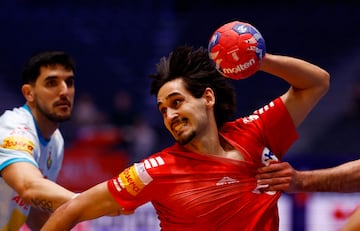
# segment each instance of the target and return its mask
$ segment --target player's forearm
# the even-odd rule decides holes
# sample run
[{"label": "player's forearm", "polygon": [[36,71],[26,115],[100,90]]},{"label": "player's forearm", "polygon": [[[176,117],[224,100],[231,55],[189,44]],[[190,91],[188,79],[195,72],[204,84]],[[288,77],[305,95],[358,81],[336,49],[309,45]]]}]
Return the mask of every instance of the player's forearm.
[{"label": "player's forearm", "polygon": [[76,194],[64,188],[49,180],[42,179],[37,181],[33,181],[32,183],[22,196],[27,202],[31,204],[31,206],[40,209],[41,211],[52,212],[64,203],[72,198]]},{"label": "player's forearm", "polygon": [[291,57],[278,55],[266,54],[262,62],[261,66],[261,70],[273,75],[282,78],[290,84],[296,89],[302,90],[307,89],[316,89],[320,94],[324,94],[328,90],[329,86],[329,73],[317,66],[303,60]]},{"label": "player's forearm", "polygon": [[103,182],[85,191],[81,194],[75,198],[70,200],[61,206],[51,215],[49,219],[46,223],[41,231],[46,231],[69,230],[77,224],[82,221],[95,219],[102,216],[111,215],[120,215],[122,210],[121,208],[114,199],[111,195],[107,188],[107,182]]},{"label": "player's forearm", "polygon": [[45,223],[48,219],[50,215],[48,212],[46,212],[40,211],[40,210],[33,207],[32,207],[30,211],[29,215],[26,221],[26,225],[31,229],[29,230],[40,230],[40,229]]},{"label": "player's forearm", "polygon": [[336,167],[325,169],[318,170],[297,172],[297,179],[295,183],[295,187],[297,191],[310,192],[344,192],[342,193],[351,192],[360,192],[360,161],[352,161]]},{"label": "player's forearm", "polygon": [[52,231],[63,230],[63,231],[67,230],[71,230],[79,221],[76,219],[77,215],[75,215],[75,212],[68,208],[72,206],[71,205],[70,200],[69,202],[64,204],[64,205],[59,207],[50,217],[43,227],[42,227],[41,231]]}]

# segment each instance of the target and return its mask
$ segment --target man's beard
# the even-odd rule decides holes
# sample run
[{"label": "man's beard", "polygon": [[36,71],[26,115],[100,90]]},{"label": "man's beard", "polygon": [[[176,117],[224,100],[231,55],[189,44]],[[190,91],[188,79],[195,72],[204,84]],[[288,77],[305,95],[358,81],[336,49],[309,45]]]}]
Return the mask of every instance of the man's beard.
[{"label": "man's beard", "polygon": [[196,135],[196,133],[197,132],[193,131],[188,135],[184,136],[180,136],[176,141],[181,145],[185,145],[191,142]]},{"label": "man's beard", "polygon": [[71,116],[71,113],[70,113],[66,115],[61,116],[54,113],[52,113],[48,111],[42,107],[38,104],[37,106],[37,110],[42,114],[49,120],[53,122],[54,122],[58,123],[70,120]]}]

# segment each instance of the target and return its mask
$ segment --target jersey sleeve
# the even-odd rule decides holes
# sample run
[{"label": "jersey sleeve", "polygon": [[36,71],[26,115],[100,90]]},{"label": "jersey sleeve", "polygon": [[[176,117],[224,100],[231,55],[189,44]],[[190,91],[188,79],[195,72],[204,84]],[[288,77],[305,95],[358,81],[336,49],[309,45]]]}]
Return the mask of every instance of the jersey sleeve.
[{"label": "jersey sleeve", "polygon": [[246,117],[240,118],[236,120],[237,126],[246,126],[246,128],[252,130],[253,134],[257,134],[258,139],[263,145],[271,150],[280,160],[284,156],[286,152],[295,141],[298,137],[298,133],[290,115],[280,97],[255,111],[252,115]]},{"label": "jersey sleeve", "polygon": [[110,192],[114,198],[124,210],[124,212],[130,213],[134,211],[138,207],[143,204],[151,200],[151,194],[145,192],[149,192],[153,186],[150,184],[153,180],[143,163],[136,163],[130,167],[129,167],[122,172],[116,177],[107,181],[108,187]]},{"label": "jersey sleeve", "polygon": [[277,153],[279,158],[282,158],[290,147],[298,138],[298,134],[296,128],[290,115],[280,97],[261,108],[255,111],[254,114],[260,116],[263,128],[263,134],[266,145],[268,147],[275,153]]},{"label": "jersey sleeve", "polygon": [[24,118],[18,116],[15,112],[11,111],[7,111],[1,118],[0,123],[0,171],[4,168],[13,163],[20,162],[28,162],[38,167],[36,162],[33,157],[33,153],[35,148],[35,131],[25,122]]}]

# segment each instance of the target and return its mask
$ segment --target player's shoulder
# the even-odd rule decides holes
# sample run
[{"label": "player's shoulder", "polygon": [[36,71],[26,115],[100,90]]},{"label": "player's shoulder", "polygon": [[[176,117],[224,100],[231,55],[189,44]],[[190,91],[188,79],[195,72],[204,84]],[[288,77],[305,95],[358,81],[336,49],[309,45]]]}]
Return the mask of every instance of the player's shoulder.
[{"label": "player's shoulder", "polygon": [[17,126],[21,124],[24,124],[33,123],[32,115],[31,114],[28,110],[23,107],[17,107],[10,110],[7,110],[1,115],[0,120],[0,126],[4,125],[5,124],[9,125],[13,124]]},{"label": "player's shoulder", "polygon": [[237,124],[249,124],[256,123],[261,117],[265,116],[271,112],[273,111],[277,112],[280,108],[284,108],[284,105],[279,96],[279,98],[276,99],[260,107],[254,111],[253,112],[252,114],[248,115],[238,118],[233,122]]},{"label": "player's shoulder", "polygon": [[143,163],[145,168],[147,169],[163,167],[163,166],[171,164],[172,160],[172,157],[168,153],[164,151],[160,151],[160,152],[155,153],[146,158],[142,160],[142,164]]},{"label": "player's shoulder", "polygon": [[259,108],[253,112],[253,115],[262,115],[270,111],[274,110],[278,110],[280,108],[285,108],[284,104],[281,98],[282,97],[279,97],[272,101],[271,101],[265,105]]},{"label": "player's shoulder", "polygon": [[141,161],[146,169],[151,171],[162,170],[169,168],[171,168],[177,161],[178,156],[175,154],[180,151],[176,148],[177,147],[172,146],[171,146],[153,154],[145,158]]},{"label": "player's shoulder", "polygon": [[27,147],[34,147],[38,141],[37,136],[36,128],[34,120],[30,112],[23,107],[19,107],[11,110],[6,110],[0,118],[0,138],[3,143],[5,140],[11,144],[28,144]]}]

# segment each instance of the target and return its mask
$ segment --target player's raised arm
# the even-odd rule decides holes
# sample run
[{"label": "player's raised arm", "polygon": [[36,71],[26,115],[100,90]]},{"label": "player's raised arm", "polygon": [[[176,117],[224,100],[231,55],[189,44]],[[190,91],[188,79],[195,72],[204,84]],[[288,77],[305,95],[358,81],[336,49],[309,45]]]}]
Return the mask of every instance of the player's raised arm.
[{"label": "player's raised arm", "polygon": [[261,70],[278,77],[288,82],[291,86],[287,92],[281,97],[291,116],[294,122],[295,126],[299,125],[327,91],[329,88],[330,82],[330,74],[323,69],[315,65],[303,60],[297,58],[285,56],[268,54],[268,52],[262,60],[260,70]]},{"label": "player's raised arm", "polygon": [[52,214],[47,222],[40,231],[48,231],[69,230],[75,226],[78,223],[82,221],[94,219],[103,216],[109,216],[120,215],[122,210],[118,203],[114,200],[107,188],[107,182],[103,182],[87,190],[80,194],[75,198],[67,202],[61,206]]},{"label": "player's raised arm", "polygon": [[281,97],[291,116],[294,122],[295,126],[299,125],[328,90],[330,77],[328,72],[317,66],[304,60],[287,56],[270,54],[266,52],[266,46],[265,41],[261,34],[253,25],[246,23],[237,21],[233,21],[222,26],[215,31],[211,37],[209,44],[209,55],[216,65],[216,69],[225,77],[237,80],[248,78],[260,70],[282,79],[290,84],[289,90]]}]

